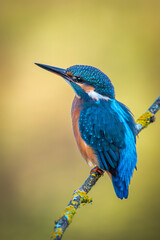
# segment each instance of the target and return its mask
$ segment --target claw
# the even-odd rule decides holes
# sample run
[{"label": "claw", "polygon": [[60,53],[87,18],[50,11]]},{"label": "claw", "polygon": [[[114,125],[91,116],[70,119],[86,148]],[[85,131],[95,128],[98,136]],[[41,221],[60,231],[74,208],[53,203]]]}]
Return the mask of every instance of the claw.
[{"label": "claw", "polygon": [[104,171],[97,166],[93,168],[90,172],[90,174],[95,173],[93,172],[97,172],[101,175],[105,174],[104,173]]}]

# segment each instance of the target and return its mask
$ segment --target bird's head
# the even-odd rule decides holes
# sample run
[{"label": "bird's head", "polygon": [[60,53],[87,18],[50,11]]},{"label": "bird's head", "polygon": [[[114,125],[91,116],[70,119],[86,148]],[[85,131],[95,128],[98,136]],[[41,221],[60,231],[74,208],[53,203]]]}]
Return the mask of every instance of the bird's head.
[{"label": "bird's head", "polygon": [[105,98],[115,98],[115,95],[114,88],[109,78],[103,72],[96,68],[91,66],[81,65],[75,65],[65,69],[54,67],[48,65],[40,64],[36,63],[36,65],[63,77],[72,87],[77,95],[83,98],[87,97],[96,98],[94,99]]}]

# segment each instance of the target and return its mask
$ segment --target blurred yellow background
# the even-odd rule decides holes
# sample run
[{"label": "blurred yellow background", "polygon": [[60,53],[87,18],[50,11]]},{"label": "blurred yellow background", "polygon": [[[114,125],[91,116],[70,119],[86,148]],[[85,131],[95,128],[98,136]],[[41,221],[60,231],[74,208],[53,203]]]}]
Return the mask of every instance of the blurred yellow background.
[{"label": "blurred yellow background", "polygon": [[[97,67],[107,74],[113,82],[116,92],[116,98],[126,104],[132,111],[137,119],[150,106],[160,93],[160,52],[159,48],[160,36],[160,1],[135,0],[95,1],[34,0],[30,0],[1,1],[0,26],[1,37],[0,48],[1,98],[2,106],[0,180],[1,192],[0,229],[0,239],[9,240],[26,240],[30,239],[39,240],[49,239],[55,219],[59,216],[70,199],[73,191],[83,183],[90,170],[80,155],[73,137],[70,112],[74,91],[60,78],[35,66],[34,62],[42,63],[64,68],[77,64],[85,64]],[[131,185],[129,198],[122,201],[116,198],[110,179],[105,175],[89,194],[93,199],[93,204],[81,208],[76,215],[71,225],[65,234],[64,239],[88,240],[107,239],[113,240],[118,239],[129,240],[159,239],[160,217],[160,209],[159,205],[160,193],[159,183],[160,179],[160,147],[160,113],[158,113],[156,122],[143,131],[137,140],[138,162],[138,171],[134,173]]]}]

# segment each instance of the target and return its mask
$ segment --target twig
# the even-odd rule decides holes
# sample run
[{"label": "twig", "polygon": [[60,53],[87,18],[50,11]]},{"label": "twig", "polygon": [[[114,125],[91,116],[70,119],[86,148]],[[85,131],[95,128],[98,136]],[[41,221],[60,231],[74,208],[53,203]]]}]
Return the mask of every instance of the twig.
[{"label": "twig", "polygon": [[[61,217],[56,220],[55,223],[54,230],[51,237],[51,240],[60,240],[62,237],[66,229],[70,224],[74,215],[81,204],[91,203],[92,199],[88,197],[87,193],[89,192],[98,180],[103,174],[103,170],[102,172],[98,170],[94,169],[93,169],[87,179],[81,187],[79,188],[74,192],[71,200],[65,209]],[[156,100],[146,112],[141,116],[137,119],[136,124],[137,134],[151,123],[155,121],[155,116],[156,112],[160,109],[160,95]]]},{"label": "twig", "polygon": [[143,129],[149,125],[151,123],[155,121],[155,116],[154,116],[160,108],[160,96],[159,96],[146,112],[137,119],[136,124],[137,133],[138,133]]}]

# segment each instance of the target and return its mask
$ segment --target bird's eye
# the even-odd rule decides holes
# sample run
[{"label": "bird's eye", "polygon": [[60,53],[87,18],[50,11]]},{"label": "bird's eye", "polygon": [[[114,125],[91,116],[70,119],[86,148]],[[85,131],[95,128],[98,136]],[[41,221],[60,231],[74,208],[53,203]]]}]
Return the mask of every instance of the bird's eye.
[{"label": "bird's eye", "polygon": [[74,76],[71,78],[75,81],[77,81],[77,77],[75,76]]},{"label": "bird's eye", "polygon": [[73,76],[72,78],[75,82],[82,83],[84,81],[79,77]]}]

